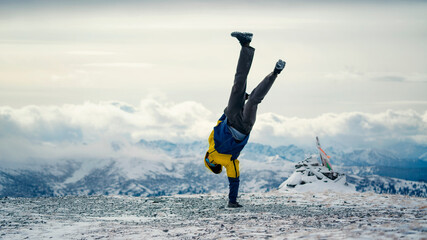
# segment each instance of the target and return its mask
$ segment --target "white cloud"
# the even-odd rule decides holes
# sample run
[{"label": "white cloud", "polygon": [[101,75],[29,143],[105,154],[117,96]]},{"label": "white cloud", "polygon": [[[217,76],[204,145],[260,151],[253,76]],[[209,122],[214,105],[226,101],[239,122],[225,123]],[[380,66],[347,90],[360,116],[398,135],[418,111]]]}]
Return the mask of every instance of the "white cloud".
[{"label": "white cloud", "polygon": [[171,141],[191,141],[206,137],[212,127],[211,112],[198,103],[194,102],[170,103],[161,103],[153,99],[144,99],[139,106],[134,106],[121,102],[106,102],[94,103],[88,102],[81,105],[46,106],[27,106],[22,108],[0,107],[0,161],[11,161],[26,160],[26,158],[49,158],[54,159],[80,157],[108,158],[119,155],[111,145],[113,141],[128,150],[119,152],[126,152],[129,157],[135,157],[140,156],[141,152],[130,150],[140,139],[150,140],[163,139]]},{"label": "white cloud", "polygon": [[[27,106],[22,108],[0,107],[0,161],[17,161],[31,159],[68,159],[78,158],[107,159],[114,157],[140,157],[146,153],[134,146],[140,139],[151,140],[156,140],[160,139],[175,142],[187,142],[197,140],[206,140],[216,122],[216,116],[202,105],[196,102],[186,102],[176,103],[156,100],[159,98],[149,98],[141,101],[140,106],[134,106],[121,102],[106,102],[94,103],[90,102],[80,105],[46,106]],[[314,136],[319,136],[325,144],[330,145],[361,147],[385,147],[402,142],[427,145],[427,113],[421,114],[411,110],[405,111],[388,111],[374,114],[355,112],[337,114],[327,113],[314,118],[302,118],[286,117],[272,113],[260,114],[257,119],[250,141],[277,146],[292,144],[313,146]]]},{"label": "white cloud", "polygon": [[422,115],[412,110],[402,111],[398,111],[388,110],[388,111],[375,114],[356,112],[343,113],[339,114],[327,113],[314,118],[289,118],[270,113],[258,116],[257,125],[252,135],[260,141],[275,145],[280,144],[299,144],[308,145],[313,143],[314,136],[321,136],[333,143],[342,146],[365,147],[376,147],[380,148],[390,146],[400,142],[405,142],[421,144],[427,144],[427,112]]}]

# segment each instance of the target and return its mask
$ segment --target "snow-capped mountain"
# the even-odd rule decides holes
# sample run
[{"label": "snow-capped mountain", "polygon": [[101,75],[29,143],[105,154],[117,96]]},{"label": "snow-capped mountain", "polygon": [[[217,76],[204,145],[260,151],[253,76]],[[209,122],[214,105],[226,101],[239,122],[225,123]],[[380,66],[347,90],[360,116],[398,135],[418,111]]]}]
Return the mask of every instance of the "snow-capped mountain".
[{"label": "snow-capped mountain", "polygon": [[[136,147],[148,149],[145,155],[132,158],[113,157],[109,159],[75,159],[59,160],[54,163],[32,164],[31,166],[15,168],[0,167],[0,196],[21,196],[25,197],[42,196],[82,195],[103,194],[108,195],[113,194],[139,196],[152,196],[191,193],[224,192],[228,191],[228,183],[225,175],[213,175],[203,166],[202,157],[207,147],[206,142],[180,143],[173,143],[165,141],[149,141],[141,140]],[[310,150],[291,145],[274,148],[266,145],[249,143],[240,156],[241,164],[241,192],[264,192],[276,189],[293,173],[295,162],[300,161],[307,155],[315,152]],[[413,182],[414,171],[418,171],[417,180],[427,180],[425,168],[400,168],[400,172],[408,172],[408,176],[401,179],[391,178],[394,167],[384,172],[384,167],[375,165],[374,156],[379,158],[377,162],[382,164],[387,161],[383,160],[391,156],[384,154],[371,155],[370,161],[372,165],[358,166],[349,165],[357,161],[355,151],[348,154],[350,161],[345,161],[347,155],[341,152],[328,150],[332,157],[332,163],[337,170],[347,174],[347,181],[355,186],[357,191],[371,191],[413,195],[427,197],[427,186],[426,182]],[[119,142],[113,142],[110,147],[117,152],[126,151]],[[369,149],[359,155],[364,158]],[[393,161],[405,161],[399,158],[393,158]]]}]

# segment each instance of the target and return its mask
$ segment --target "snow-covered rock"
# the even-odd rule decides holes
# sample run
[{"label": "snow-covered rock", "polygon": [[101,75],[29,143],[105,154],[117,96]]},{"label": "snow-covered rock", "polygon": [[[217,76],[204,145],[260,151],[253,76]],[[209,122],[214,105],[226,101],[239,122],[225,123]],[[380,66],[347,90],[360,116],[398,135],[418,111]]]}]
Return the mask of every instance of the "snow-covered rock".
[{"label": "snow-covered rock", "polygon": [[356,192],[355,187],[346,181],[346,175],[342,173],[336,172],[330,170],[326,167],[319,164],[319,162],[315,156],[311,156],[298,163],[295,166],[296,169],[292,175],[285,181],[279,186],[279,191],[288,192],[321,192],[326,191],[349,192]]}]

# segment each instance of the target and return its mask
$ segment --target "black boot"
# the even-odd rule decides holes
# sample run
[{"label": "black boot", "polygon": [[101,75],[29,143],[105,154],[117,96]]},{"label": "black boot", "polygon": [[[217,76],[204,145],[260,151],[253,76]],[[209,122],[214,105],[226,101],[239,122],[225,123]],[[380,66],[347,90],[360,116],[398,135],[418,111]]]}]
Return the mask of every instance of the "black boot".
[{"label": "black boot", "polygon": [[237,208],[244,207],[238,203],[239,202],[233,203],[229,202],[227,207],[230,208]]},{"label": "black boot", "polygon": [[242,46],[249,46],[250,41],[251,42],[253,34],[252,33],[244,32],[232,32],[231,35],[232,37],[236,37],[239,41]]},{"label": "black boot", "polygon": [[279,74],[280,74],[283,69],[285,68],[286,62],[281,60],[282,59],[279,59],[275,66],[274,73]]}]

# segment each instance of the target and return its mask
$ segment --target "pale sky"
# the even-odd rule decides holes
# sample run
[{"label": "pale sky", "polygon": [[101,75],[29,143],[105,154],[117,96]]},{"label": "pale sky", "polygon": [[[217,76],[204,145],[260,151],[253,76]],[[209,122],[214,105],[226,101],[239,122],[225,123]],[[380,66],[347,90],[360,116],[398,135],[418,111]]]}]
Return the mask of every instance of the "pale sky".
[{"label": "pale sky", "polygon": [[[250,141],[274,146],[291,144],[314,147],[315,136],[319,136],[324,147],[353,148],[378,148],[390,150],[403,157],[427,159],[427,1],[188,1],[100,1],[29,1],[10,1],[0,0],[0,165],[9,162],[13,165],[18,161],[34,163],[34,159],[68,159],[93,158],[108,159],[112,157],[137,157],[142,154],[134,149],[139,140],[165,140],[176,142],[206,141],[228,100],[232,84],[240,46],[229,34],[235,30],[254,32],[252,46],[256,48],[255,57],[248,81],[248,93],[272,70],[276,61],[281,58],[287,62],[286,67],[260,106],[257,121],[252,132]],[[113,143],[123,147],[120,153],[111,147]]]},{"label": "pale sky", "polygon": [[214,113],[221,113],[226,104],[232,83],[240,45],[229,34],[235,30],[254,32],[252,46],[257,49],[248,81],[248,93],[267,74],[272,70],[275,62],[280,58],[288,62],[286,68],[259,109],[260,113],[272,112],[289,117],[314,117],[324,113],[362,112],[376,113],[388,110],[403,110],[412,109],[422,114],[427,110],[427,3],[423,1],[310,1],[299,3],[288,1],[178,1],[89,1],[0,1],[0,106],[22,107],[29,105],[48,105],[81,104],[85,102],[120,101],[135,105],[148,97],[176,103],[187,101],[199,102]]}]

